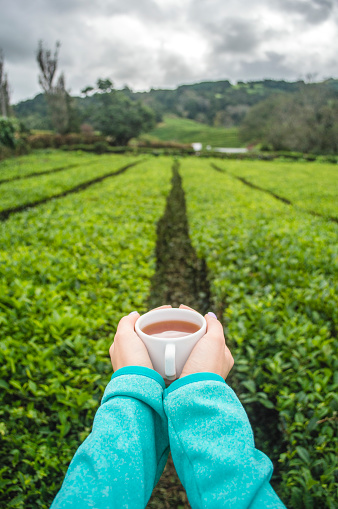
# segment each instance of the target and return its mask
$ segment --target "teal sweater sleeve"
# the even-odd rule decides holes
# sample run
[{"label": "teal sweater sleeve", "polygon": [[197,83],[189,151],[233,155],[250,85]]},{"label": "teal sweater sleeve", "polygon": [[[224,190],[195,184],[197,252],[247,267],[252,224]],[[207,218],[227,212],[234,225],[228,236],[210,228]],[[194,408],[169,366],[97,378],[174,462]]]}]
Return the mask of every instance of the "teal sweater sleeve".
[{"label": "teal sweater sleeve", "polygon": [[234,392],[220,376],[208,372],[187,376],[172,383],[164,393],[164,408],[168,419],[169,439],[172,456],[178,474],[188,496],[189,501],[193,509],[245,508],[258,509],[281,509],[285,507],[269,484],[273,469],[271,461],[261,452],[255,448],[252,430],[245,411]]},{"label": "teal sweater sleeve", "polygon": [[70,464],[62,486],[50,509],[119,509],[123,508],[144,509],[165,466],[169,450],[167,421],[163,408],[163,390],[165,386],[162,377],[149,368],[130,367],[117,370],[106,388],[101,404],[95,416],[92,432],[78,449]]}]

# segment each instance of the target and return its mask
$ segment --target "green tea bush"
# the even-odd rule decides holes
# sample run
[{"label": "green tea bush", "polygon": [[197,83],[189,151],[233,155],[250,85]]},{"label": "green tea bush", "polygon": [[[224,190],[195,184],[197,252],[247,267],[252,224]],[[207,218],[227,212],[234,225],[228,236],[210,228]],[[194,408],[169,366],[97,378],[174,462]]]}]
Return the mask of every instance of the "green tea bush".
[{"label": "green tea bush", "polygon": [[144,311],[155,264],[154,255],[156,236],[156,224],[163,211],[171,177],[170,161],[164,158],[131,169],[124,174],[96,185],[84,192],[48,203],[38,208],[16,215],[0,226],[0,402],[0,440],[1,456],[0,479],[0,506],[16,509],[48,509],[61,483],[69,463],[77,448],[90,432],[94,416],[112,372],[108,351],[120,318],[133,310]]},{"label": "green tea bush", "polygon": [[2,192],[0,198],[0,212],[9,209],[40,201],[71,190],[77,186],[81,185],[103,176],[114,172],[137,161],[131,156],[110,155],[101,160],[95,158],[89,157],[87,163],[84,162],[80,167],[75,164],[56,172],[51,172],[46,175],[38,175],[34,178],[24,179],[17,181],[3,183],[1,188]]},{"label": "green tea bush", "polygon": [[65,169],[88,164],[95,160],[95,155],[85,154],[81,152],[67,154],[61,151],[50,149],[45,149],[43,150],[35,151],[27,155],[15,157],[0,163],[0,181],[12,179],[23,179],[28,176],[34,174],[38,174],[44,172],[49,172],[58,171],[62,168]]},{"label": "green tea bush", "polygon": [[186,160],[181,164],[192,240],[199,255],[206,258],[212,283],[215,308],[222,312],[229,344],[235,358],[235,364],[232,382],[247,410],[260,446],[274,460],[276,475],[274,483],[286,506],[294,509],[335,508],[337,499],[337,473],[338,363],[337,357],[338,301],[338,225],[301,213],[265,194],[247,187],[225,174],[213,172],[200,160]]},{"label": "green tea bush", "polygon": [[279,160],[272,162],[266,162],[262,164],[256,161],[246,163],[232,162],[225,163],[219,162],[215,165],[237,177],[244,177],[246,181],[272,192],[289,200],[298,208],[304,210],[309,210],[330,217],[336,217],[338,221],[338,206],[337,202],[338,190],[338,172],[336,167],[329,163],[322,162],[317,161],[310,164],[304,161],[294,162]]}]

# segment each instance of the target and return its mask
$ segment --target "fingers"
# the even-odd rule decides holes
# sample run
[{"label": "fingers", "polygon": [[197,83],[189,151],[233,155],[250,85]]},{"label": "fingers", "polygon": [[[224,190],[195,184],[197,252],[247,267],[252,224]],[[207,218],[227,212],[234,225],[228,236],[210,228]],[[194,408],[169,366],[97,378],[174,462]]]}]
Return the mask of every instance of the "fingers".
[{"label": "fingers", "polygon": [[185,309],[190,310],[196,312],[197,312],[196,310],[183,304],[182,304],[178,307],[181,309]]},{"label": "fingers", "polygon": [[172,308],[172,306],[170,305],[163,305],[159,307],[157,307],[152,309],[152,311],[166,308]]}]

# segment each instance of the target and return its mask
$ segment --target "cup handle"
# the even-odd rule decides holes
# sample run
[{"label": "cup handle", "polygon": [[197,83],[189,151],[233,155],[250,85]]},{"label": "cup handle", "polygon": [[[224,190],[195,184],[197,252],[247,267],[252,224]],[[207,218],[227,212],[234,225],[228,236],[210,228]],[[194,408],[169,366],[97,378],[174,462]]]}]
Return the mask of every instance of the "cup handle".
[{"label": "cup handle", "polygon": [[169,380],[173,380],[176,378],[175,353],[175,345],[173,344],[167,344],[165,350],[165,377]]}]

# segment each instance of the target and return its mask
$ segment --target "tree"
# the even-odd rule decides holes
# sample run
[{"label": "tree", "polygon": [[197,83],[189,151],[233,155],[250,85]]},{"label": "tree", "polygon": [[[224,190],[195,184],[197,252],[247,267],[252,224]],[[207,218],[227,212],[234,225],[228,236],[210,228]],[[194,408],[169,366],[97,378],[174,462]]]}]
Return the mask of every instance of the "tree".
[{"label": "tree", "polygon": [[10,116],[10,97],[8,77],[4,70],[4,57],[3,52],[0,48],[0,102],[1,114],[4,118]]},{"label": "tree", "polygon": [[57,68],[58,62],[58,55],[61,42],[57,41],[53,57],[50,50],[43,47],[43,42],[40,40],[38,44],[37,59],[41,72],[39,76],[39,82],[43,89],[46,94],[50,93],[53,89],[53,83]]},{"label": "tree", "polygon": [[299,91],[291,95],[285,94],[275,95],[255,106],[250,110],[243,123],[240,132],[240,136],[243,141],[255,142],[259,141],[275,150],[297,151],[308,153],[338,153],[338,93],[332,90],[325,85],[312,84],[303,86]]},{"label": "tree", "polygon": [[0,146],[2,145],[14,149],[16,145],[16,134],[19,130],[19,122],[14,118],[0,117]]},{"label": "tree", "polygon": [[97,83],[97,92],[93,97],[96,101],[95,113],[93,113],[93,123],[95,128],[101,131],[103,135],[111,137],[113,143],[117,145],[126,145],[131,138],[139,136],[141,133],[151,129],[155,126],[155,114],[151,109],[143,105],[138,101],[134,101],[127,97],[123,91],[114,91],[112,82],[108,79],[104,80],[98,78]]},{"label": "tree", "polygon": [[92,92],[94,89],[95,88],[91,86],[88,86],[84,87],[81,91],[81,93],[87,97],[88,93]]},{"label": "tree", "polygon": [[39,82],[44,91],[50,114],[53,126],[57,132],[63,134],[69,131],[72,126],[73,120],[75,113],[73,106],[72,100],[66,89],[65,82],[65,78],[63,72],[56,81],[56,73],[58,65],[58,58],[60,46],[60,42],[56,42],[54,53],[52,54],[51,50],[45,48],[41,39],[38,45],[37,56],[37,60],[41,72],[39,76]]},{"label": "tree", "polygon": [[108,93],[113,91],[113,84],[112,82],[109,78],[105,79],[100,79],[100,77],[97,81],[97,88],[103,93]]}]

